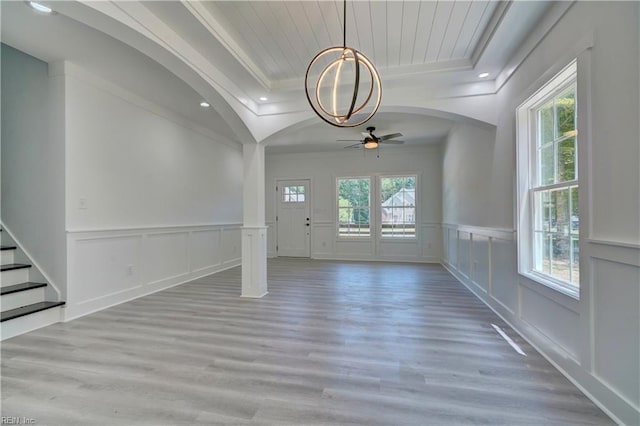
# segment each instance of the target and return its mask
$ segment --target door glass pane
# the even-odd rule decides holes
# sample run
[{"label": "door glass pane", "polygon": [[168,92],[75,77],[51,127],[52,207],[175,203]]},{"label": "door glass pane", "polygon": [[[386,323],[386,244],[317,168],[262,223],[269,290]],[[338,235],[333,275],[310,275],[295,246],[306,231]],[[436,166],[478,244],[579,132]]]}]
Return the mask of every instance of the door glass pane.
[{"label": "door glass pane", "polygon": [[292,203],[305,202],[305,186],[285,186],[282,190],[282,201],[288,203]]}]

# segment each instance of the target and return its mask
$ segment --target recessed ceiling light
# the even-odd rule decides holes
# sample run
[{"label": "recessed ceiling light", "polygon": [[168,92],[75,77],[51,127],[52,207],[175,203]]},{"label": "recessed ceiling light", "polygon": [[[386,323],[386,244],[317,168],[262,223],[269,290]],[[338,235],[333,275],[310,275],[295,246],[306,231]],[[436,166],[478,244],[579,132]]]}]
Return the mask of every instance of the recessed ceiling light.
[{"label": "recessed ceiling light", "polygon": [[200,106],[204,108],[206,108],[210,107],[210,104],[208,102],[204,101],[202,101],[201,103],[200,101]]},{"label": "recessed ceiling light", "polygon": [[54,11],[49,7],[44,5],[30,0],[29,4],[33,9],[41,13],[48,14],[50,14]]},{"label": "recessed ceiling light", "polygon": [[489,73],[488,72],[485,72],[481,73],[477,76],[480,78],[485,78],[489,76]]},{"label": "recessed ceiling light", "polygon": [[261,101],[267,101],[268,99],[267,97],[263,96],[258,99]]}]

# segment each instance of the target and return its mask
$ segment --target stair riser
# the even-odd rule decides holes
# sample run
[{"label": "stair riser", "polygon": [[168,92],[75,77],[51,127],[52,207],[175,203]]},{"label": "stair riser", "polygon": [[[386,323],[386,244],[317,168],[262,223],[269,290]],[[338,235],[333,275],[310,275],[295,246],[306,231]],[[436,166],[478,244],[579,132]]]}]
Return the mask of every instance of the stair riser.
[{"label": "stair riser", "polygon": [[7,271],[2,271],[0,274],[1,287],[4,287],[21,283],[29,281],[29,277],[28,268],[22,268],[24,269],[19,269]]},{"label": "stair riser", "polygon": [[0,251],[0,264],[5,265],[14,263],[14,251],[12,250],[2,250],[4,251]]},{"label": "stair riser", "polygon": [[62,307],[56,307],[17,318],[0,323],[0,340],[5,340],[15,336],[29,332],[48,325],[53,324],[62,320]]},{"label": "stair riser", "polygon": [[18,292],[0,296],[0,307],[1,311],[6,311],[20,307],[44,301],[45,299],[45,291],[44,287]]}]

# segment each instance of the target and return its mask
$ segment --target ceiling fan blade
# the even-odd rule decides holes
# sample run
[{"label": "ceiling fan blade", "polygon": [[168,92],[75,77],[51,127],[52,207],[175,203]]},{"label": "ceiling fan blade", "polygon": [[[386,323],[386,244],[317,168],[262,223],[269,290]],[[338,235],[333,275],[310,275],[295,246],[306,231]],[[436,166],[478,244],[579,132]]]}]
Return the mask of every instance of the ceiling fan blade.
[{"label": "ceiling fan blade", "polygon": [[366,132],[361,132],[361,135],[365,138],[372,138],[372,133]]},{"label": "ceiling fan blade", "polygon": [[344,147],[345,149],[354,148],[358,148],[362,146],[362,143],[360,142],[358,143]]},{"label": "ceiling fan blade", "polygon": [[405,142],[401,140],[382,140],[378,142],[382,144],[404,144]]},{"label": "ceiling fan blade", "polygon": [[338,141],[342,142],[347,141],[354,141],[354,142],[356,141],[361,142],[361,140],[359,139],[338,139],[340,140],[335,140]]},{"label": "ceiling fan blade", "polygon": [[404,136],[400,133],[392,133],[394,134],[390,134],[384,135],[379,137],[378,140],[382,141],[399,137]]}]

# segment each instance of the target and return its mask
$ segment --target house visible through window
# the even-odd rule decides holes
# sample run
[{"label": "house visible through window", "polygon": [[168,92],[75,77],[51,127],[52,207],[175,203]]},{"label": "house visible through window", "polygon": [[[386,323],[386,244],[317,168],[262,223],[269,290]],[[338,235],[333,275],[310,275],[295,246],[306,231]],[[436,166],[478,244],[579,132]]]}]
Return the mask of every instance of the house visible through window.
[{"label": "house visible through window", "polygon": [[380,177],[381,224],[381,235],[383,238],[390,237],[416,237],[416,176],[396,176],[392,177]]},{"label": "house visible through window", "polygon": [[341,178],[337,180],[338,204],[338,237],[370,237],[370,178]]},{"label": "house visible through window", "polygon": [[574,62],[554,78],[530,99],[518,108],[518,167],[520,208],[519,251],[519,271],[553,287],[568,289],[570,293],[577,294],[579,285],[579,216],[578,145],[576,89],[576,66]]}]

